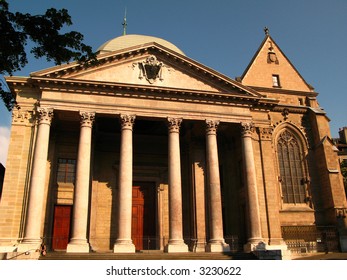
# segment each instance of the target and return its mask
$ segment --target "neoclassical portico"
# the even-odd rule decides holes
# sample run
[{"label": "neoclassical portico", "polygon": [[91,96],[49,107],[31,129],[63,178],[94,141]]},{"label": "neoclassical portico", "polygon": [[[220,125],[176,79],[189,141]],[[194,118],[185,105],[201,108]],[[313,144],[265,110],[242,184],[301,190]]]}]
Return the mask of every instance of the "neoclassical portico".
[{"label": "neoclassical portico", "polygon": [[[91,157],[93,152],[92,137],[92,129],[96,114],[95,112],[79,111],[80,127],[76,174],[76,184],[74,193],[71,238],[67,247],[67,252],[89,252],[91,248],[88,238],[89,234],[90,215]],[[117,198],[117,238],[115,242],[113,252],[118,253],[135,253],[135,247],[131,239],[133,167],[133,128],[136,122],[135,115],[122,113],[119,117],[121,125],[120,138],[120,152],[118,178],[119,192]],[[180,127],[184,118],[170,118],[166,120],[168,127],[168,177],[169,237],[165,252],[188,252],[188,246],[183,239],[182,189],[180,140]],[[207,183],[204,188],[207,195],[208,214],[209,220],[208,240],[206,240],[206,252],[220,252],[229,251],[229,245],[224,241],[220,177],[218,154],[217,129],[220,122],[215,120],[206,120],[206,177]],[[36,145],[34,156],[33,177],[32,182],[36,182],[35,187],[40,186],[41,179],[41,188],[45,190],[44,178],[36,177],[37,168],[44,169],[48,149],[50,125],[54,109],[38,108],[40,118],[38,124]],[[31,247],[40,245],[43,226],[36,217],[44,213],[38,213],[39,208],[33,207],[33,212],[29,206],[24,238],[21,246],[26,250]],[[252,167],[252,143],[245,140],[244,144],[244,161],[248,169],[246,180],[247,180],[248,200],[253,206],[257,204],[257,195],[253,179],[255,175],[254,164]],[[261,231],[259,221],[259,211],[251,211],[249,219],[251,223],[252,233],[256,238],[250,238],[250,243],[261,242]],[[36,205],[43,200],[34,186],[29,193],[29,204]],[[248,133],[251,128],[250,124],[241,123]],[[247,135],[243,131],[243,140]],[[41,167],[37,166],[42,159]],[[31,237],[36,233],[36,238]]]},{"label": "neoclassical portico", "polygon": [[[168,253],[250,251],[276,249],[287,251],[285,234],[298,226],[318,231],[317,225],[333,227],[345,236],[341,214],[335,219],[333,212],[344,213],[347,206],[331,143],[317,136],[329,134],[325,115],[316,102],[316,93],[306,84],[268,34],[252,64],[237,82],[187,57],[179,48],[164,40],[150,36],[126,35],[110,40],[100,47],[99,65],[87,67],[76,62],[32,73],[30,77],[8,77],[7,81],[21,108],[14,111],[9,156],[0,208],[0,253],[16,250],[20,252],[36,251],[44,241],[49,250],[64,250],[68,253],[108,252],[121,253],[133,253],[144,250],[161,250]],[[293,160],[287,154],[286,137],[291,139]],[[298,171],[294,179],[288,169]],[[278,87],[279,75],[283,84]],[[270,83],[277,80],[277,87]]]}]

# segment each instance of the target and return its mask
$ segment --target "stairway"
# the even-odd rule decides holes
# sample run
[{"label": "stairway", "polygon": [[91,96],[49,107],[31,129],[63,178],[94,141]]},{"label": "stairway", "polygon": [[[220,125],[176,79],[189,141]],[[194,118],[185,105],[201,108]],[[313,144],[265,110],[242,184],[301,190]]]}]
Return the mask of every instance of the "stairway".
[{"label": "stairway", "polygon": [[40,256],[39,260],[255,260],[257,259],[254,254],[250,253],[205,253],[207,252],[199,253],[195,253],[191,252],[185,253],[165,253],[161,251],[145,251],[131,254],[111,253],[113,252],[102,253],[98,253],[94,252],[90,253],[77,253],[55,252],[47,252],[46,256]]}]

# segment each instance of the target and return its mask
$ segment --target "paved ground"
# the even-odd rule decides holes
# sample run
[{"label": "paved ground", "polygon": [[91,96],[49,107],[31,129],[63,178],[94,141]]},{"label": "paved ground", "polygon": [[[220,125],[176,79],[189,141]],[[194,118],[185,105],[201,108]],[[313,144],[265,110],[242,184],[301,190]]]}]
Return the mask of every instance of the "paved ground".
[{"label": "paved ground", "polygon": [[319,253],[319,254],[310,255],[306,256],[302,256],[295,259],[297,260],[347,260],[347,253],[326,253],[328,254],[323,253]]}]

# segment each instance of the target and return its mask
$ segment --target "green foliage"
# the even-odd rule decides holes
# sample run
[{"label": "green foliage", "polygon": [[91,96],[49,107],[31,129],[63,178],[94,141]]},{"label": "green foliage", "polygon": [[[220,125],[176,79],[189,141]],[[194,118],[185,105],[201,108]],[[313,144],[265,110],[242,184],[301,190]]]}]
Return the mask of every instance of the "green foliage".
[{"label": "green foliage", "polygon": [[[92,48],[83,43],[83,36],[80,32],[73,31],[61,34],[60,31],[62,27],[72,25],[72,20],[66,9],[57,10],[53,8],[48,9],[43,15],[35,15],[25,14],[18,12],[14,13],[10,12],[8,3],[4,0],[0,0],[0,74],[6,74],[11,75],[15,72],[20,70],[28,63],[27,56],[25,49],[28,39],[36,44],[30,51],[36,58],[44,57],[49,61],[54,61],[55,64],[60,64],[75,60],[81,63],[87,64],[97,64],[96,53],[92,52]],[[0,83],[0,91],[1,97],[7,108],[11,110],[16,103],[11,93],[4,89],[3,85]]]}]

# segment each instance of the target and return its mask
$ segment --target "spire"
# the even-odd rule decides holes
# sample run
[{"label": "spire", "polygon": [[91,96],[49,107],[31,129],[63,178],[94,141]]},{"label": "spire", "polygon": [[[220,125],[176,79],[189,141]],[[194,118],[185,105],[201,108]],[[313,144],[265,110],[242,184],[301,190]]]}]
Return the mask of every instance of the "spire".
[{"label": "spire", "polygon": [[122,26],[123,24],[123,35],[126,35],[127,22],[126,21],[126,13],[127,11],[125,7],[125,12],[123,21]]}]

